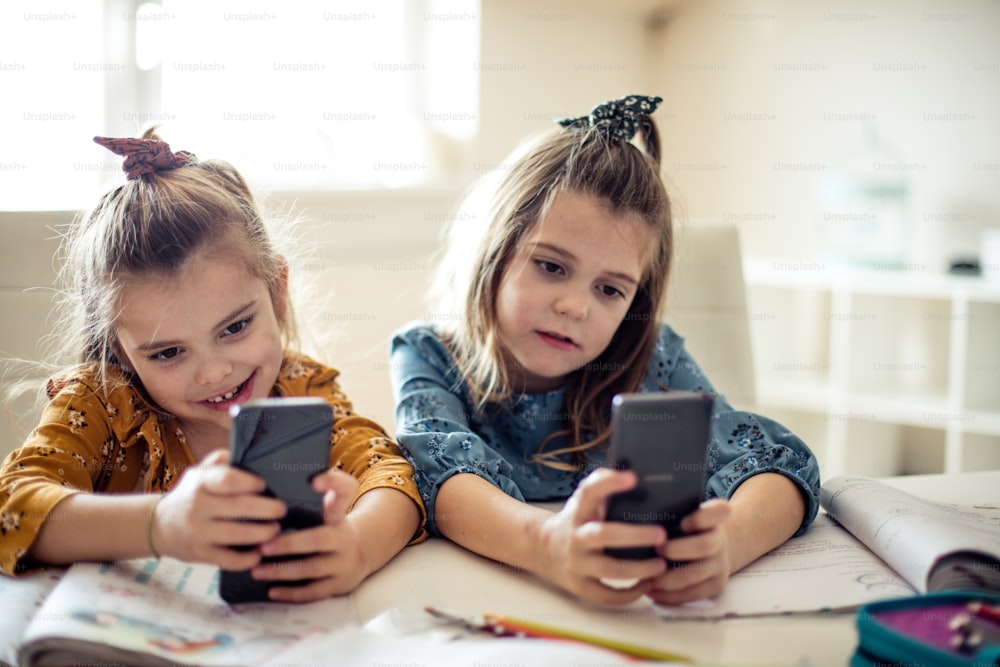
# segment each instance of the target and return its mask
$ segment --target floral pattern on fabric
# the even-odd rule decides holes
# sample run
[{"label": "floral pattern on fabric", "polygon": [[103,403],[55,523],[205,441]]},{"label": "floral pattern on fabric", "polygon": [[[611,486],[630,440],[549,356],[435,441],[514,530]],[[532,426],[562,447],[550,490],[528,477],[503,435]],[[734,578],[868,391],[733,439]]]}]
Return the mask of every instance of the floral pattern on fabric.
[{"label": "floral pattern on fabric", "polygon": [[[416,481],[427,508],[429,530],[438,533],[433,518],[437,491],[448,478],[459,473],[476,473],[512,497],[526,502],[560,500],[570,496],[584,476],[605,462],[606,452],[593,451],[587,464],[569,472],[539,466],[530,460],[548,435],[564,428],[563,390],[515,397],[509,407],[490,406],[478,413],[469,399],[468,389],[460,379],[452,357],[431,325],[416,323],[398,332],[392,339],[390,364],[396,407],[397,439],[415,469]],[[651,392],[673,389],[716,393],[711,440],[706,458],[709,468],[705,497],[730,497],[738,485],[754,474],[773,471],[786,476],[800,487],[807,507],[800,533],[808,527],[818,511],[819,467],[809,447],[783,425],[756,414],[734,410],[722,395],[718,395],[699,366],[684,348],[683,339],[668,326],[663,324],[640,391]],[[564,437],[551,439],[549,447],[555,449],[565,445]]]},{"label": "floral pattern on fabric", "polygon": [[[160,412],[118,376],[112,375],[113,388],[108,391],[97,390],[95,367],[80,367],[47,383],[49,401],[38,424],[21,447],[9,455],[0,470],[0,574],[16,575],[39,565],[25,558],[45,519],[59,501],[77,492],[131,493],[138,492],[158,493],[171,490],[186,467],[195,463],[179,423],[173,417]],[[336,382],[338,372],[303,356],[287,354],[272,393],[281,396],[321,396],[333,405],[335,418],[330,454],[331,464],[359,479],[358,497],[373,488],[388,487],[403,491],[424,512],[413,469],[399,448],[378,424],[354,413],[353,407]],[[422,540],[427,535],[421,526],[411,543]]]}]

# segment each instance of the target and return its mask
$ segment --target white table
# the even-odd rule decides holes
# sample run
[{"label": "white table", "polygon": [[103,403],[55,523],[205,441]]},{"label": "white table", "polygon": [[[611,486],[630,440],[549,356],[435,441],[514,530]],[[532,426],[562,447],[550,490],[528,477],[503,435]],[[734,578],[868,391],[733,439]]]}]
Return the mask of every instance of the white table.
[{"label": "white table", "polygon": [[[357,612],[362,622],[398,605],[434,606],[471,614],[489,611],[614,638],[689,656],[699,664],[790,665],[817,667],[845,667],[857,643],[853,613],[734,619],[715,621],[665,621],[650,617],[647,600],[625,608],[599,608],[559,592],[530,575],[480,557],[441,539],[433,539],[405,550],[385,568],[365,582],[355,596]],[[1000,471],[886,478],[882,480],[906,491],[936,501],[969,504],[1000,501]]]}]

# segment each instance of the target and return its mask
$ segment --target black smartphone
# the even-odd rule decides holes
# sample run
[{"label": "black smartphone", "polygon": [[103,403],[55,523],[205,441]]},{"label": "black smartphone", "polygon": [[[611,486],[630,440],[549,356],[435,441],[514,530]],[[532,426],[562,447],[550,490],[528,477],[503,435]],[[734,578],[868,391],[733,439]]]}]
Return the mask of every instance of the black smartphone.
[{"label": "black smartphone", "polygon": [[[282,397],[249,401],[231,408],[232,424],[230,434],[230,464],[258,475],[266,482],[265,494],[282,500],[287,505],[287,513],[280,522],[282,533],[323,524],[322,494],[312,490],[311,481],[314,476],[328,470],[333,422],[333,411],[328,402],[318,397]],[[309,583],[309,579],[275,582],[254,580],[248,571],[222,571],[220,577],[220,595],[228,603],[267,601],[270,586],[294,586]],[[266,557],[263,562],[280,562],[299,559],[305,555]]]},{"label": "black smartphone", "polygon": [[[698,392],[684,391],[669,391],[660,393],[630,393],[616,395],[612,402],[612,419],[608,463],[611,468],[634,470],[638,477],[637,487],[612,496],[607,502],[606,521],[660,524],[666,528],[669,538],[683,534],[679,526],[681,519],[695,510],[703,500],[705,491],[706,457],[710,435],[714,396]],[[640,559],[656,557],[655,548],[651,547],[609,548],[604,552],[617,558]]]}]

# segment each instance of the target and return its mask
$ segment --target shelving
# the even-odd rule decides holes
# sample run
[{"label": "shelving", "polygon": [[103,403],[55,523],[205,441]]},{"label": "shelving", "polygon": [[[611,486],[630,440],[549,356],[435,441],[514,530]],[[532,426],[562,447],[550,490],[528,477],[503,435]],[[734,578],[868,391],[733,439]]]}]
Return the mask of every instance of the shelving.
[{"label": "shelving", "polygon": [[887,271],[838,268],[819,262],[798,262],[770,259],[748,259],[744,263],[760,410],[776,416],[809,441],[819,456],[825,477],[843,473],[881,475],[1000,468],[1000,281],[935,274],[925,271]]}]

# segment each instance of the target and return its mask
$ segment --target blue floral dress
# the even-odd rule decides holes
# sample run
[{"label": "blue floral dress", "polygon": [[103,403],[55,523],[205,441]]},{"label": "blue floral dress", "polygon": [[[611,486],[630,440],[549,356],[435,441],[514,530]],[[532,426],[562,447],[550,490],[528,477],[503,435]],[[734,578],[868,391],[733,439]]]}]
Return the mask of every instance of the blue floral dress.
[{"label": "blue floral dress", "polygon": [[[549,434],[563,429],[570,416],[565,414],[562,389],[546,393],[517,395],[508,406],[490,405],[481,412],[473,407],[468,388],[449,352],[432,326],[417,322],[397,332],[391,341],[391,368],[398,442],[415,469],[416,481],[427,510],[429,530],[439,535],[434,517],[437,491],[453,474],[472,473],[481,476],[513,498],[528,502],[568,499],[584,476],[605,462],[606,448],[592,449],[587,463],[567,472],[536,464],[531,459]],[[729,498],[738,486],[750,476],[766,472],[781,473],[799,486],[806,504],[805,518],[797,533],[802,533],[814,519],[818,510],[819,472],[816,458],[805,443],[780,423],[753,413],[734,410],[722,395],[716,395],[711,441],[709,446],[706,497]],[[664,323],[640,391],[655,392],[665,388],[717,393],[696,362],[684,349],[683,339]],[[567,444],[561,435],[546,446],[553,450]]]}]

